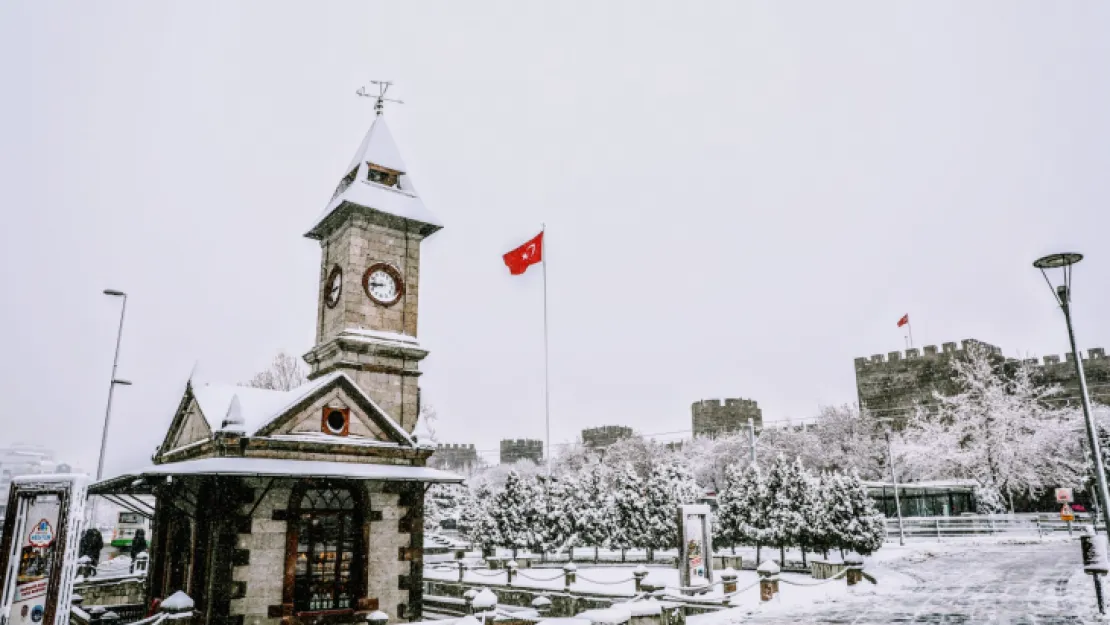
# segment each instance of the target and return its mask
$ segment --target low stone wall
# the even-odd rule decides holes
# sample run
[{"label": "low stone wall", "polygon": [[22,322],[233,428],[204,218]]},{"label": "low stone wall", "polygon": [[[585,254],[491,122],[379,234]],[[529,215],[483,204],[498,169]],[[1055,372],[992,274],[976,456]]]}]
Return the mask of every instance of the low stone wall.
[{"label": "low stone wall", "polygon": [[813,578],[818,580],[829,579],[836,576],[847,568],[843,562],[837,562],[818,560],[811,560],[811,574]]},{"label": "low stone wall", "polygon": [[440,580],[431,580],[426,578],[424,582],[424,592],[426,596],[447,597],[461,601],[465,592],[471,588],[490,588],[497,595],[499,604],[528,608],[532,606],[532,601],[541,595],[551,600],[551,616],[568,617],[587,610],[609,608],[616,601],[624,601],[632,597],[614,597],[594,593],[576,592],[569,594],[558,590],[511,587],[494,584],[448,582]]},{"label": "low stone wall", "polygon": [[107,606],[145,603],[145,576],[129,576],[125,577],[99,579],[95,577],[74,583],[74,592],[82,596],[84,606]]}]

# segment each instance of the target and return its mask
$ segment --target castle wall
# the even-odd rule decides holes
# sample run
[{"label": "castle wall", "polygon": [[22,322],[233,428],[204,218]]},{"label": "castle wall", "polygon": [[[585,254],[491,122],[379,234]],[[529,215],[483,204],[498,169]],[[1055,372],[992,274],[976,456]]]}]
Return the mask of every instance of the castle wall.
[{"label": "castle wall", "polygon": [[633,437],[634,433],[631,427],[611,425],[585,429],[581,433],[583,442],[586,446],[597,449],[607,447],[615,443],[620,440]]},{"label": "castle wall", "polygon": [[756,401],[742,398],[731,398],[722,400],[716,399],[695,402],[691,407],[693,436],[718,436],[747,430],[749,419],[757,429],[762,428],[762,412]]},{"label": "castle wall", "polygon": [[[877,418],[893,418],[899,421],[906,419],[912,414],[915,405],[931,406],[936,404],[934,392],[949,396],[959,391],[952,374],[952,358],[966,358],[967,350],[973,343],[985,347],[1000,362],[1018,363],[1013,359],[1006,359],[998,347],[968,338],[958,348],[955,342],[943,343],[940,350],[931,345],[919,350],[915,348],[855,359],[857,390],[861,410]],[[1070,353],[1065,359],[1055,356],[1046,356],[1043,360],[1030,358],[1029,363],[1038,366],[1037,380],[1045,384],[1058,384],[1063,388],[1058,400],[1064,403],[1079,402],[1078,380]],[[1101,347],[1089,350],[1089,357],[1084,359],[1084,367],[1092,400],[1110,405],[1110,361]]]},{"label": "castle wall", "polygon": [[515,440],[508,439],[500,441],[500,457],[499,459],[501,464],[510,464],[519,460],[528,459],[538,464],[543,463],[543,442],[538,440],[530,439],[517,439]]},{"label": "castle wall", "polygon": [[438,444],[435,453],[429,458],[429,466],[446,470],[469,472],[478,466],[478,456],[474,444]]}]

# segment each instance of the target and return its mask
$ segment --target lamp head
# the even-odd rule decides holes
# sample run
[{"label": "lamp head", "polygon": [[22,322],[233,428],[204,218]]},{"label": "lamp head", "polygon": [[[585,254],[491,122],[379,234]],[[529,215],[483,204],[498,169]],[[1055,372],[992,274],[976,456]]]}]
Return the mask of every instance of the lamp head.
[{"label": "lamp head", "polygon": [[[1033,266],[1041,271],[1048,285],[1053,291],[1059,305],[1066,308],[1070,300],[1070,290],[1072,266],[1079,262],[1083,259],[1083,254],[1074,253],[1058,253],[1045,256],[1034,261]],[[1061,284],[1055,284],[1049,276],[1049,271],[1059,269],[1060,280]]]},{"label": "lamp head", "polygon": [[121,291],[112,289],[105,289],[103,292],[104,294],[112,296],[119,296],[126,297],[125,293]]},{"label": "lamp head", "polygon": [[112,383],[115,384],[128,386],[132,385],[132,382],[128,380],[122,379],[113,379]]}]

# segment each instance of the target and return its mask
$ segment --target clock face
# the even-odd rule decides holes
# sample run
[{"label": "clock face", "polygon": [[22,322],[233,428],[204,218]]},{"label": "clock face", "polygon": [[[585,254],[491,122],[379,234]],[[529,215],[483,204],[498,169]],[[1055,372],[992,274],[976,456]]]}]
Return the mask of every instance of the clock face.
[{"label": "clock face", "polygon": [[403,295],[404,287],[401,275],[394,267],[385,263],[377,263],[368,268],[363,279],[363,286],[368,296],[376,303],[383,306],[390,306],[396,303]]},{"label": "clock face", "polygon": [[342,289],[342,284],[343,280],[342,271],[339,266],[335,266],[329,275],[325,289],[325,302],[328,308],[333,308],[337,305]]}]

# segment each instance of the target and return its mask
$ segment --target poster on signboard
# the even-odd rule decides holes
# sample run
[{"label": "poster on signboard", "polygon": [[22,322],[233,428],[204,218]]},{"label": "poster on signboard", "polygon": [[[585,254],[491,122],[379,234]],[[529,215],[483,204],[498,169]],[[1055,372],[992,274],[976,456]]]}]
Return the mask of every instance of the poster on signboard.
[{"label": "poster on signboard", "polygon": [[67,625],[69,618],[69,606],[85,503],[87,480],[85,476],[52,475],[18,477],[13,480],[5,519],[3,548],[0,552],[0,625]]},{"label": "poster on signboard", "polygon": [[677,561],[680,571],[681,586],[691,588],[711,584],[713,580],[712,567],[712,545],[711,541],[710,510],[707,505],[681,505],[678,514],[680,542],[679,557]]}]

